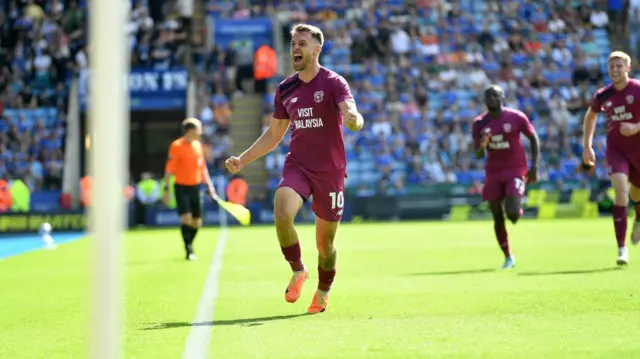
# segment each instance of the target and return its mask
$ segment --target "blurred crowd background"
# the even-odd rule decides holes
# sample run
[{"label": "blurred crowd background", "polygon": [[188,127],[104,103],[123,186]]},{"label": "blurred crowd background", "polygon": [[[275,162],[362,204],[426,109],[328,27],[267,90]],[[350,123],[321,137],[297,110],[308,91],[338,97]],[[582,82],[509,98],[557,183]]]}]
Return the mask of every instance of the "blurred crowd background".
[{"label": "blurred crowd background", "polygon": [[[481,187],[484,165],[472,157],[470,129],[471,120],[484,110],[480,94],[489,83],[498,83],[507,91],[507,105],[525,111],[538,131],[543,145],[539,178],[561,188],[568,181],[588,181],[577,170],[581,153],[581,120],[595,90],[607,81],[606,58],[612,49],[628,50],[634,59],[640,56],[640,0],[503,1],[499,0],[397,0],[367,1],[327,0],[221,1],[204,1],[204,11],[219,19],[277,18],[286,41],[291,24],[303,21],[317,25],[326,33],[321,64],[345,76],[367,123],[363,131],[354,134],[345,129],[349,172],[348,186],[363,196],[379,193],[402,194],[412,187],[438,183],[456,183]],[[31,191],[60,189],[64,163],[65,135],[70,78],[88,67],[87,48],[87,0],[4,0],[0,16],[0,178],[5,181],[22,180]],[[237,150],[229,133],[236,100],[255,90],[253,75],[255,45],[244,42],[207,46],[205,32],[187,35],[191,23],[180,16],[177,1],[133,0],[127,29],[132,66],[163,70],[185,65],[185,44],[190,44],[190,56],[198,78],[196,114],[203,122],[211,169],[220,170],[222,159]],[[267,190],[277,187],[289,141],[289,136],[266,160]],[[265,127],[273,110],[273,93],[282,76],[265,82],[260,120]],[[604,127],[600,126],[595,141],[597,157],[604,160]],[[596,176],[606,179],[606,163],[600,160]]]}]

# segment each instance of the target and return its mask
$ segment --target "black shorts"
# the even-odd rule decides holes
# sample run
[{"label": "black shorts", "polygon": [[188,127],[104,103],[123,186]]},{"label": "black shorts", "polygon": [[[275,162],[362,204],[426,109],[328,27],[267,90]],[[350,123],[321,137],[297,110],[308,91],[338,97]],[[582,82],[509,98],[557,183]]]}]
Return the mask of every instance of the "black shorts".
[{"label": "black shorts", "polygon": [[179,215],[190,214],[194,219],[202,218],[203,206],[203,195],[199,185],[190,186],[184,185],[174,184],[175,195],[177,208]]}]

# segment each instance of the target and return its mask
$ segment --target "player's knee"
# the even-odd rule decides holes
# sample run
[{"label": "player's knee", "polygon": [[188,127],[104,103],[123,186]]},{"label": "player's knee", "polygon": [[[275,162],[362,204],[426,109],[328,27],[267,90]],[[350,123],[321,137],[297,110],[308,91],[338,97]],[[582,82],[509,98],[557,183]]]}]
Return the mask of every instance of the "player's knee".
[{"label": "player's knee", "polygon": [[615,193],[614,204],[618,206],[627,206],[630,194],[630,187],[628,181],[628,176],[623,173],[615,173],[611,175],[611,180]]},{"label": "player's knee", "polygon": [[336,253],[336,248],[333,242],[333,238],[321,241],[317,241],[317,250],[321,257],[326,258],[332,256],[335,251]]},{"label": "player's knee", "polygon": [[192,227],[197,229],[201,227],[202,225],[202,219],[200,218],[192,218],[191,223],[191,225]]},{"label": "player's knee", "polygon": [[287,211],[286,208],[280,207],[275,207],[274,210],[274,219],[277,225],[278,224],[283,224],[292,223],[294,219],[295,215],[295,211],[293,214],[291,211]]},{"label": "player's knee", "polygon": [[299,208],[302,201],[300,197],[296,192],[289,188],[283,187],[276,192],[274,207],[274,217],[276,224],[281,223],[292,223]]},{"label": "player's knee", "polygon": [[[614,204],[617,206],[627,206],[630,197],[627,191],[616,191],[615,194]],[[632,200],[633,202],[633,197]]]}]

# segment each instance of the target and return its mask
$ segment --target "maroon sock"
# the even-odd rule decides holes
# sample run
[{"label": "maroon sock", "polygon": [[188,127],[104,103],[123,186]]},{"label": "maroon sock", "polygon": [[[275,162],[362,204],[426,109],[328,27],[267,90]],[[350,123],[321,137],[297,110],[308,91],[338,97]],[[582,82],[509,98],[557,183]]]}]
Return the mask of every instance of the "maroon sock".
[{"label": "maroon sock", "polygon": [[636,221],[640,221],[640,203],[636,203],[638,204],[635,204],[635,219]]},{"label": "maroon sock", "polygon": [[330,270],[327,271],[318,266],[319,281],[318,288],[319,290],[328,291],[329,291],[333,281],[336,274],[336,269],[334,268]]},{"label": "maroon sock", "polygon": [[503,252],[505,257],[510,257],[511,254],[510,251],[508,239],[508,235],[504,221],[501,223],[494,223],[494,229],[497,240],[500,247]]},{"label": "maroon sock", "polygon": [[293,271],[300,271],[304,269],[304,266],[301,260],[301,249],[298,241],[296,243],[290,246],[286,247],[281,247],[281,250],[285,258],[289,263]]},{"label": "maroon sock", "polygon": [[627,206],[620,206],[614,205],[612,210],[614,225],[618,247],[624,247],[626,242],[627,222]]}]

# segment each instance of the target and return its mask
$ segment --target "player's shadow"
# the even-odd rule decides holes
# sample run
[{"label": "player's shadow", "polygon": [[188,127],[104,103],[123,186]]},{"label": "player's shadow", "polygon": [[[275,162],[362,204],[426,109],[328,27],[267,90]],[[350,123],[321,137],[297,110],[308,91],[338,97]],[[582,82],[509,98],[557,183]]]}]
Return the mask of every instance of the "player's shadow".
[{"label": "player's shadow", "polygon": [[142,330],[157,330],[179,328],[197,326],[231,326],[235,325],[246,326],[258,326],[271,321],[291,319],[308,315],[312,315],[307,313],[300,314],[284,315],[279,316],[263,317],[249,318],[226,320],[219,320],[200,322],[193,323],[189,322],[177,322],[155,323],[148,323],[149,326],[141,329]]},{"label": "player's shadow", "polygon": [[533,276],[556,275],[572,275],[583,274],[598,273],[614,271],[621,270],[621,267],[608,267],[604,268],[589,269],[579,270],[554,271],[540,272],[521,272],[517,275],[524,276]]},{"label": "player's shadow", "polygon": [[474,274],[487,273],[491,272],[495,272],[497,270],[494,268],[486,268],[484,269],[476,269],[464,270],[444,271],[426,272],[416,273],[412,273],[408,276],[434,276],[455,275]]}]

